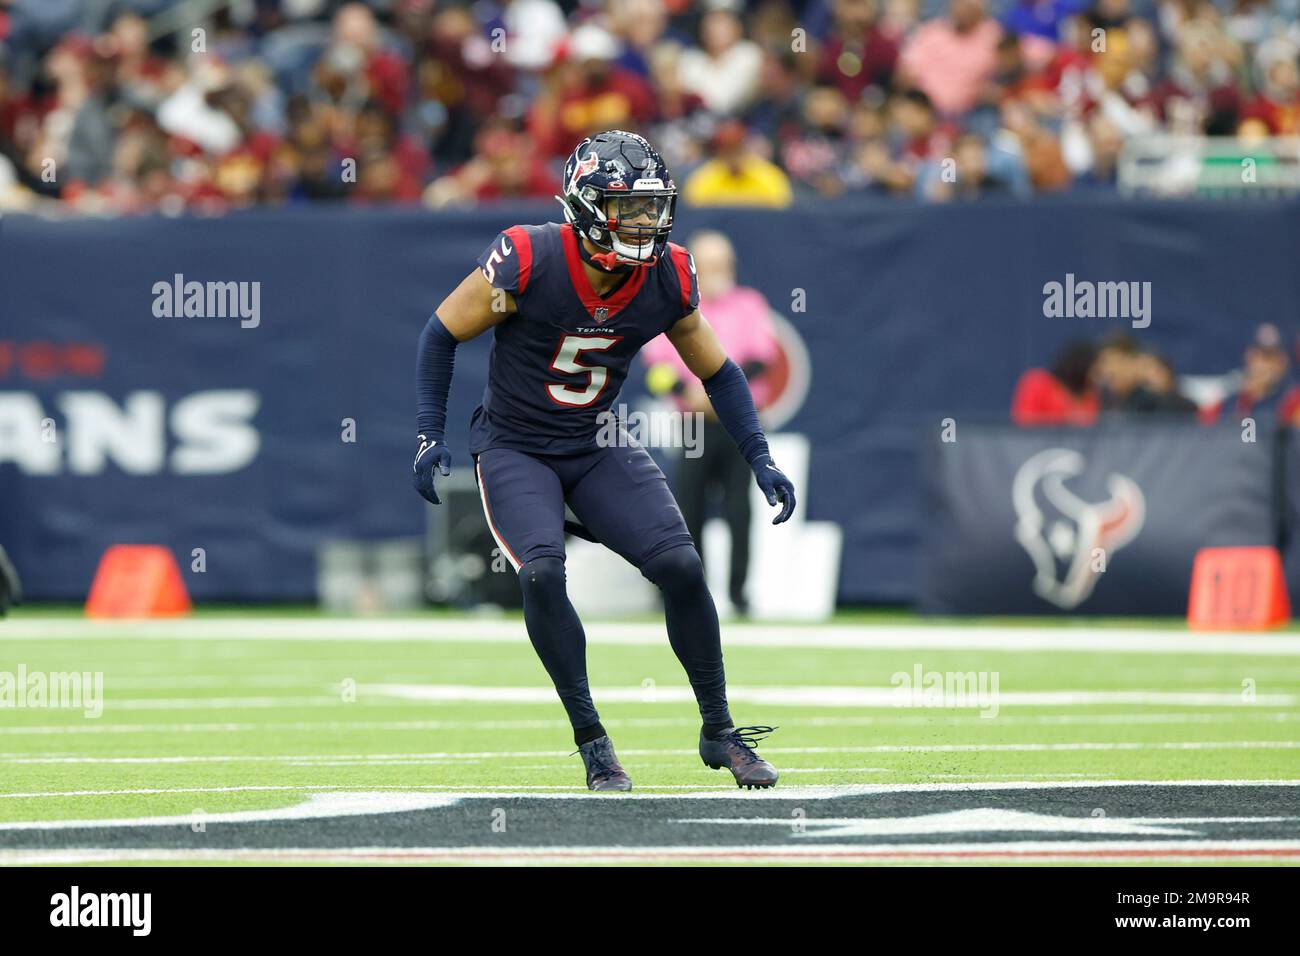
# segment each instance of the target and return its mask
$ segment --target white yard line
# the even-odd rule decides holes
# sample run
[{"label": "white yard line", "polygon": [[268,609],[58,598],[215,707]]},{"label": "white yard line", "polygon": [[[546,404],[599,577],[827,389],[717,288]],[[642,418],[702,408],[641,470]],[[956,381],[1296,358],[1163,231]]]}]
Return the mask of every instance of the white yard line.
[{"label": "white yard line", "polygon": [[[563,719],[531,720],[302,721],[286,722],[116,724],[104,721],[79,720],[76,724],[38,725],[0,727],[0,736],[107,734],[185,734],[253,732],[263,733],[296,732],[324,733],[386,731],[420,732],[452,729],[497,730],[568,730],[569,724]],[[1014,715],[998,714],[997,726],[1056,725],[1220,724],[1238,721],[1285,723],[1300,720],[1300,712],[1256,713],[1206,712],[1155,713]],[[880,726],[885,727],[930,726],[940,725],[965,726],[983,719],[978,714],[954,715],[931,713],[923,716],[899,713],[879,716],[798,717],[800,727]],[[700,721],[690,718],[613,718],[603,721],[610,729],[649,727],[698,727]]]},{"label": "white yard line", "polygon": [[[1263,708],[1286,708],[1300,706],[1300,694],[1259,694],[1246,701],[1239,690],[1120,690],[979,691],[974,681],[931,703],[924,697],[930,691],[886,687],[826,685],[727,687],[729,700],[761,706],[873,708],[932,710],[983,710],[1019,706],[1042,707],[1080,707],[1116,705]],[[552,705],[558,700],[552,687],[410,684],[362,684],[357,691],[361,706],[376,705],[376,699],[414,701],[427,704],[482,703],[525,705]],[[112,680],[106,680],[103,711],[253,710],[356,706],[338,695],[244,696],[162,698],[114,696]],[[696,702],[689,686],[658,685],[651,694],[639,686],[595,688],[592,696],[600,703],[687,704]],[[0,704],[0,715],[21,710],[42,710],[48,708]]]},{"label": "white yard line", "polygon": [[[988,625],[861,625],[753,624],[724,626],[724,643],[729,646],[825,648],[924,649],[1199,654],[1240,654],[1300,657],[1300,635],[1289,633],[1231,633],[1131,628],[1092,629],[1085,624],[1059,627],[1004,627]],[[0,640],[164,639],[355,641],[399,641],[527,644],[522,621],[473,618],[297,619],[248,617],[126,621],[100,621],[74,617],[8,620],[0,629]],[[667,645],[663,623],[594,622],[585,626],[589,644]]]},{"label": "white yard line", "polygon": [[[913,688],[821,685],[786,686],[727,686],[727,696],[730,701],[772,706],[893,708],[902,709],[979,709],[1010,706],[1048,706],[1155,705],[1205,707],[1300,706],[1300,694],[1258,694],[1250,701],[1243,699],[1242,691],[1090,690],[1026,691],[979,691],[974,679],[964,686],[968,689],[930,706],[922,704],[928,691],[918,688],[913,702]],[[555,700],[555,691],[550,687],[408,684],[363,684],[358,689],[359,696],[369,694],[432,703],[463,702],[513,704],[549,704]],[[594,688],[593,696],[597,703],[692,703],[696,700],[690,686],[658,685],[651,692],[640,686]]]},{"label": "white yard line", "polygon": [[[566,752],[557,750],[519,750],[513,751],[440,752],[324,755],[320,754],[266,755],[171,755],[112,757],[85,755],[64,756],[26,755],[0,758],[0,765],[157,765],[203,763],[297,763],[321,765],[366,763],[442,761],[463,762],[479,760],[561,758]],[[892,744],[833,747],[763,747],[763,752],[770,755],[981,752],[1036,752],[1186,750],[1283,750],[1300,749],[1300,741],[1225,740],[1209,741],[1032,742],[947,744]],[[694,748],[628,748],[619,750],[624,756],[696,756]]]}]

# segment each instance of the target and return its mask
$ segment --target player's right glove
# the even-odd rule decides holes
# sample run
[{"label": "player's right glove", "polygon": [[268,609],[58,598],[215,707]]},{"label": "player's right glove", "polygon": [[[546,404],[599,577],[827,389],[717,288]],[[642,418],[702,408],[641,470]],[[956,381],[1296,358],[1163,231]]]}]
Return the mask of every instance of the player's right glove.
[{"label": "player's right glove", "polygon": [[450,474],[451,455],[444,442],[418,435],[419,445],[413,467],[413,483],[417,492],[429,502],[436,505],[441,503],[434,485],[434,471],[436,467],[444,477]]}]

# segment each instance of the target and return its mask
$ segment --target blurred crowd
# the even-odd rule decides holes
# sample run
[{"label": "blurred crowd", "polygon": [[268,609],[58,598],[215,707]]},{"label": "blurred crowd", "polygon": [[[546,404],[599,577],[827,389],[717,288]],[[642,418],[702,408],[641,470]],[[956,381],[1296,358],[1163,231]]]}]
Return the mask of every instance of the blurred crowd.
[{"label": "blurred crowd", "polygon": [[562,159],[584,134],[609,127],[641,131],[662,149],[688,203],[785,205],[803,196],[869,193],[943,200],[1114,188],[1119,152],[1127,138],[1160,131],[1255,138],[1300,133],[1300,0],[570,0],[204,0],[0,0],[0,205],[57,202],[90,212],[205,211],[290,202],[421,203],[434,207],[554,195]]},{"label": "blurred crowd", "polygon": [[[1026,371],[1015,388],[1011,411],[1013,421],[1022,426],[1051,425],[1093,425],[1101,416],[1161,414],[1168,417],[1187,416],[1208,424],[1224,421],[1240,425],[1249,418],[1258,426],[1273,424],[1300,427],[1300,385],[1292,373],[1292,360],[1278,327],[1263,323],[1243,352],[1241,367],[1225,375],[1200,380],[1197,400],[1190,396],[1192,382],[1180,379],[1168,358],[1155,351],[1143,350],[1132,336],[1120,333],[1097,344],[1085,341],[1068,342],[1058,354],[1051,368],[1037,368]],[[1295,354],[1300,358],[1300,340]]]}]

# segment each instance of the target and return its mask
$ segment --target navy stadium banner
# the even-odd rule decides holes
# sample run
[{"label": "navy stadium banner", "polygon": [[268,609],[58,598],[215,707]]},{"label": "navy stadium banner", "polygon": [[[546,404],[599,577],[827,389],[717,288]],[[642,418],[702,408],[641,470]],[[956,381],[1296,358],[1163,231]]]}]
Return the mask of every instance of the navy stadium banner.
[{"label": "navy stadium banner", "polygon": [[1276,544],[1275,438],[1271,432],[1256,441],[1242,441],[1242,429],[1228,425],[1207,428],[1194,423],[1107,424],[1094,428],[1019,429],[1008,425],[958,425],[954,441],[932,440],[924,454],[929,519],[924,539],[919,604],[922,611],[955,614],[1045,614],[1050,613],[1132,615],[1185,613],[1193,560],[1199,548]]},{"label": "navy stadium banner", "polygon": [[[221,217],[44,220],[20,215],[0,219],[0,539],[20,566],[32,598],[82,599],[101,551],[117,542],[157,542],[171,547],[186,568],[194,548],[204,548],[206,572],[185,575],[196,599],[304,599],[313,593],[316,548],[325,538],[378,538],[422,533],[424,504],[409,487],[414,425],[413,350],[422,323],[502,227],[557,218],[555,204],[450,212],[329,208],[252,211]],[[845,602],[908,602],[919,596],[921,535],[927,521],[920,481],[921,450],[946,419],[1005,418],[1016,378],[1071,338],[1125,330],[1122,319],[1045,317],[1043,287],[1072,275],[1082,280],[1150,282],[1150,324],[1137,333],[1187,373],[1218,373],[1234,365],[1258,321],[1300,322],[1300,205],[1293,203],[1134,203],[1065,200],[1030,204],[997,201],[939,207],[899,202],[825,203],[785,211],[681,210],[676,240],[706,226],[724,229],[738,246],[740,280],[764,292],[788,330],[781,419],[811,442],[808,519],[840,523],[845,537],[838,596]],[[466,423],[482,391],[487,340],[460,349],[450,411],[455,466],[466,468]]]}]

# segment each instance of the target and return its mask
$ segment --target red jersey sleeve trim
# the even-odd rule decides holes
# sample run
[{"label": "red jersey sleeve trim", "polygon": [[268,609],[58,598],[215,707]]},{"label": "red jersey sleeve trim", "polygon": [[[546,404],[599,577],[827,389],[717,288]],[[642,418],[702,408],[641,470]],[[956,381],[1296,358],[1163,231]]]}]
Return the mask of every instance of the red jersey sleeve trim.
[{"label": "red jersey sleeve trim", "polygon": [[523,226],[514,226],[504,231],[510,237],[518,257],[518,268],[517,293],[522,294],[525,290],[530,276],[532,264],[532,254],[530,237]]},{"label": "red jersey sleeve trim", "polygon": [[687,250],[682,246],[670,242],[668,244],[671,256],[676,269],[681,290],[682,304],[685,313],[689,314],[692,309],[690,304],[691,278]]}]

